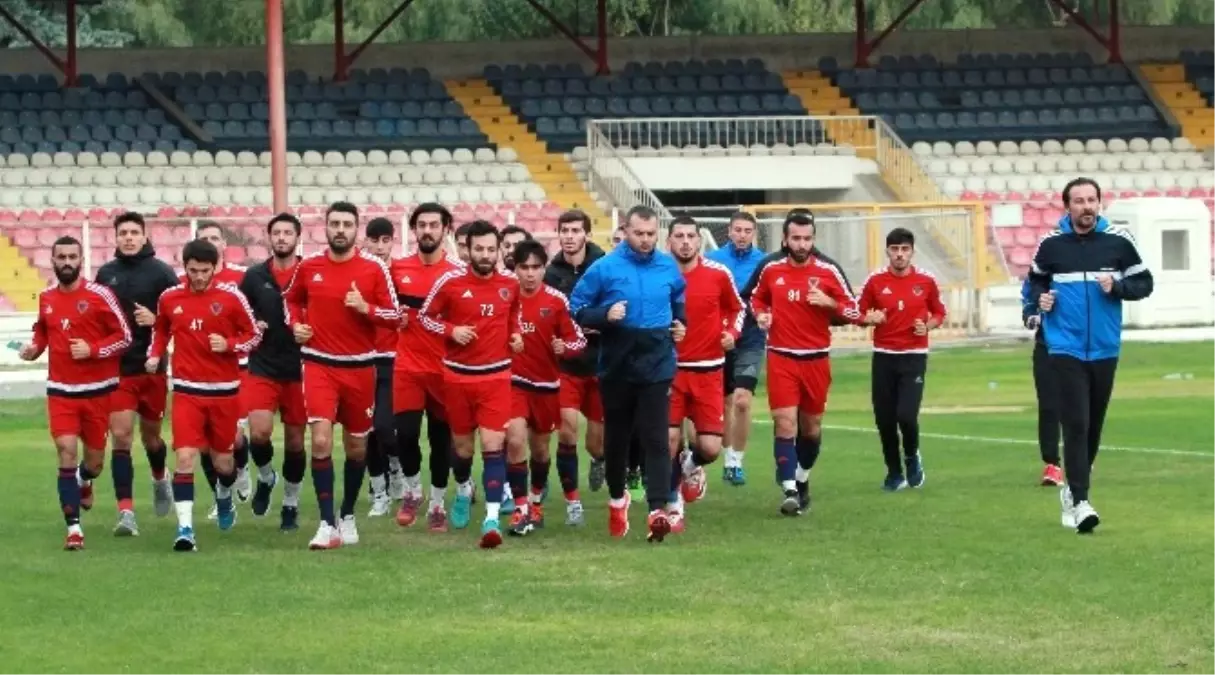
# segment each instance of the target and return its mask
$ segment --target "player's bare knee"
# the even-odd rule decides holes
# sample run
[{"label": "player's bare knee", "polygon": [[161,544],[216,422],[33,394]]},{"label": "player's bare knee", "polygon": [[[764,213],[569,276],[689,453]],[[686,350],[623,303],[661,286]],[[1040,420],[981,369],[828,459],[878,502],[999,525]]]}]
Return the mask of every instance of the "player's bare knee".
[{"label": "player's bare knee", "polygon": [[452,441],[452,450],[456,456],[467,459],[472,457],[474,453],[474,438],[471,434],[465,435],[459,435],[453,434]]},{"label": "player's bare knee", "polygon": [[803,415],[800,420],[800,436],[806,438],[817,439],[821,437],[822,431],[821,416],[815,415]]},{"label": "player's bare knee", "polygon": [[798,428],[796,414],[791,411],[773,411],[773,417],[774,435],[779,438],[792,438],[797,434]]},{"label": "player's bare knee", "polygon": [[523,420],[517,419],[512,421],[505,438],[507,457],[507,461],[514,463],[526,461],[528,456],[527,435],[526,424]]},{"label": "player's bare knee", "polygon": [[740,416],[744,418],[750,415],[752,408],[752,396],[749,391],[743,390],[734,394],[731,407],[735,416]]},{"label": "player's bare knee", "polygon": [[191,448],[180,448],[175,451],[175,472],[193,474],[195,470],[198,454],[198,450]]},{"label": "player's bare knee", "polygon": [[697,441],[697,452],[706,460],[710,462],[714,461],[720,454],[722,447],[722,437],[718,435],[707,434],[698,436]]},{"label": "player's bare knee", "polygon": [[216,471],[221,474],[227,474],[235,471],[235,462],[233,453],[229,450],[228,452],[216,452],[212,451],[210,454],[213,465]]},{"label": "player's bare knee", "polygon": [[356,461],[362,461],[366,458],[367,440],[367,434],[353,434],[347,431],[343,431],[343,442],[346,459]]},{"label": "player's bare knee", "polygon": [[60,468],[75,468],[78,462],[78,440],[74,437],[59,437],[54,440],[59,461]]},{"label": "player's bare knee", "polygon": [[502,451],[506,443],[506,434],[501,431],[481,428],[479,432],[481,447],[483,452],[487,450],[491,451],[495,450]]},{"label": "player's bare knee", "polygon": [[547,463],[551,461],[550,446],[551,434],[530,434],[528,440],[529,452],[529,456],[532,461],[543,463]]},{"label": "player's bare knee", "polygon": [[99,474],[104,469],[105,463],[105,448],[87,448],[86,446],[84,462],[89,471],[94,474]]}]

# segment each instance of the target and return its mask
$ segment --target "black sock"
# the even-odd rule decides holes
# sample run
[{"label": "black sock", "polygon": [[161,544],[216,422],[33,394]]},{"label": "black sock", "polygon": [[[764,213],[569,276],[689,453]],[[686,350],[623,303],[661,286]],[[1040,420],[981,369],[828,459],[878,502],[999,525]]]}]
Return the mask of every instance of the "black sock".
[{"label": "black sock", "polygon": [[80,479],[85,482],[91,481],[97,477],[97,474],[91,471],[85,462],[81,461],[78,466],[77,469]]},{"label": "black sock", "polygon": [[216,472],[218,486],[219,484],[226,488],[231,489],[235,482],[236,476],[235,470],[228,473],[222,473]]},{"label": "black sock", "polygon": [[452,455],[452,439],[450,427],[445,421],[428,414],[427,419],[427,433],[430,450],[429,463],[431,478],[431,486],[439,488],[446,488],[451,473]]},{"label": "black sock", "polygon": [[818,458],[821,447],[821,437],[814,438],[799,436],[796,440],[796,448],[798,464],[803,470],[808,471],[813,468]]},{"label": "black sock", "polygon": [[452,470],[453,476],[457,484],[464,484],[471,481],[471,477],[473,461],[471,457],[465,458],[457,455],[452,457]]},{"label": "black sock", "polygon": [[194,499],[194,474],[191,472],[175,472],[172,484],[172,489],[174,501],[179,503],[184,502],[192,502]]},{"label": "black sock", "polygon": [[313,457],[311,461],[311,471],[318,502],[321,520],[328,523],[332,526],[336,525],[333,494],[334,484],[334,475],[332,459],[328,457],[320,458]]},{"label": "black sock", "polygon": [[248,440],[242,432],[237,437],[233,450],[236,470],[245,470],[248,466],[250,455]]},{"label": "black sock", "polygon": [[302,483],[305,475],[306,463],[305,453],[301,452],[285,452],[283,457],[282,468],[283,477],[289,483],[297,484]]},{"label": "black sock", "polygon": [[125,506],[129,506],[133,498],[133,488],[134,472],[130,449],[113,448],[111,455],[111,475],[117,500],[121,509]]},{"label": "black sock", "polygon": [[512,462],[507,465],[506,474],[507,481],[510,487],[513,500],[527,497],[528,493],[528,465],[525,460],[524,462]]},{"label": "black sock", "polygon": [[[533,459],[530,462],[530,469],[531,477],[530,484],[533,493],[542,494],[547,487],[551,466],[551,462],[547,460],[544,461]],[[574,498],[577,498],[576,493]]]},{"label": "black sock", "polygon": [[353,515],[362,485],[365,471],[365,461],[347,458],[344,465],[344,490],[340,513],[342,517]]},{"label": "black sock", "polygon": [[557,471],[563,492],[568,498],[571,493],[577,493],[578,487],[578,458],[576,445],[559,443],[557,449]]},{"label": "black sock", "polygon": [[368,434],[367,441],[366,457],[365,462],[368,475],[375,477],[383,476],[387,471],[387,456],[383,453],[379,444],[381,437],[377,430],[373,430]]},{"label": "black sock", "polygon": [[215,492],[217,484],[217,477],[214,465],[209,453],[203,453],[200,457],[200,462],[206,480],[212,492]]},{"label": "black sock", "polygon": [[61,508],[66,525],[70,526],[80,524],[80,488],[76,475],[77,471],[75,467],[59,468],[57,485]]},{"label": "black sock", "polygon": [[[396,414],[394,420],[396,431],[396,451],[404,474],[409,477],[420,475],[422,458],[420,444],[422,417],[422,411],[410,411]],[[435,440],[432,435],[430,443],[433,449]]]},{"label": "black sock", "polygon": [[249,451],[255,465],[260,468],[268,466],[273,462],[274,451],[272,442],[258,443],[251,441],[249,443]]},{"label": "black sock", "polygon": [[145,447],[145,453],[148,460],[152,475],[155,480],[163,480],[166,476],[167,454],[167,448],[163,441],[158,439],[154,445]]}]

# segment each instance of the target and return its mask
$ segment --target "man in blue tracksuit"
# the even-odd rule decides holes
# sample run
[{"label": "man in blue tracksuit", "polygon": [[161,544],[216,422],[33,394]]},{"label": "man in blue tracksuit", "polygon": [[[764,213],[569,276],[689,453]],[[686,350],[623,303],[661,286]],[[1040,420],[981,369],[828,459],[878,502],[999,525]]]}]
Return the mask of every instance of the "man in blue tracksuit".
[{"label": "man in blue tracksuit", "polygon": [[1062,524],[1088,534],[1099,524],[1099,516],[1088,500],[1091,467],[1099,449],[1102,427],[1113,388],[1121,340],[1122,302],[1145,299],[1153,292],[1153,278],[1130,233],[1100,217],[1101,191],[1092,179],[1077,178],[1066,185],[1061,195],[1068,214],[1059,222],[1059,232],[1044,236],[1035,253],[1029,276],[1030,298],[1037,298],[1046,346],[1056,381],[1063,432],[1066,485],[1061,489]]},{"label": "man in blue tracksuit", "polygon": [[1037,403],[1038,437],[1041,459],[1044,465],[1040,484],[1044,486],[1059,486],[1064,483],[1059,449],[1060,433],[1058,394],[1050,358],[1043,335],[1040,311],[1037,298],[1031,298],[1031,286],[1028,276],[1023,282],[1021,290],[1022,316],[1024,327],[1034,331],[1034,348],[1032,358],[1032,370]]},{"label": "man in blue tracksuit", "polygon": [[660,542],[671,529],[665,513],[669,493],[671,464],[667,443],[669,392],[676,371],[675,343],[686,333],[685,282],[675,260],[668,254],[657,250],[658,218],[653,210],[639,205],[627,213],[623,243],[592,264],[576,284],[570,298],[571,313],[580,325],[601,332],[601,345],[597,369],[605,420],[604,450],[610,501],[610,532],[620,538],[628,532],[626,478],[630,439],[635,431],[645,457],[646,498],[650,509],[648,540]]},{"label": "man in blue tracksuit", "polygon": [[[723,388],[725,399],[723,480],[738,487],[745,484],[743,460],[750,430],[751,405],[764,358],[765,336],[748,311],[742,332],[733,350],[727,352],[723,373]],[[737,212],[731,216],[728,228],[728,243],[708,254],[707,258],[725,266],[731,273],[737,289],[741,292],[764,258],[765,253],[754,245],[757,225],[754,215],[744,212]]]}]

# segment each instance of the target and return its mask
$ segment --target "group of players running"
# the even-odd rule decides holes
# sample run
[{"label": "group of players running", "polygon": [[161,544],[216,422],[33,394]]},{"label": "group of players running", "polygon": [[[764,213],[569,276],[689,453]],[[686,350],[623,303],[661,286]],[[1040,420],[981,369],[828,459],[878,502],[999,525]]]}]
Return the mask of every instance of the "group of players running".
[{"label": "group of players running", "polygon": [[[599,334],[580,327],[567,299],[586,270],[607,253],[590,241],[591,221],[582,211],[570,210],[558,218],[559,253],[554,258],[524,229],[474,221],[455,228],[456,258],[445,250],[454,219],[442,204],[420,204],[407,219],[414,253],[393,259],[398,232],[387,218],[369,220],[360,246],[358,208],[339,201],[326,210],[326,249],[300,258],[301,221],[290,213],[275,215],[265,227],[272,256],[248,269],[224,261],[225,233],[216,223],[203,223],[181,253],[182,275],[157,258],[139,213],[120,214],[114,222],[117,250],[91,282],[81,278],[83,246],[71,236],[54,242],[52,260],[57,283],[41,293],[33,340],[19,351],[24,360],[48,354],[48,418],[59,458],[58,487],[70,551],[84,548],[79,512],[93,506],[93,481],[103,469],[108,436],[120,536],[136,535],[131,451],[136,425],[152,471],[154,511],[161,517],[176,509],[175,551],[197,550],[193,516],[195,462],[200,463],[216,499],[212,514],[221,531],[234,527],[237,502],[251,500],[253,515],[265,516],[276,484],[283,482],[280,528],[298,530],[299,498],[308,459],[321,517],[311,550],[358,544],[355,505],[369,474],[372,517],[387,515],[397,501],[396,522],[407,528],[423,517],[430,532],[468,528],[476,492],[471,476],[476,436],[480,442],[485,509],[479,546],[492,549],[502,543],[503,504],[509,508],[508,533],[523,536],[544,525],[552,433],[558,433],[556,463],[569,525],[583,525],[577,446],[580,420],[585,417],[590,489],[604,484],[603,407],[595,377]],[[886,490],[923,485],[916,420],[924,381],[929,331],[941,324],[945,313],[934,278],[912,265],[914,237],[898,228],[886,238],[889,266],[869,276],[858,298],[837,265],[815,248],[814,214],[796,209],[785,218],[781,251],[766,257],[755,248],[756,221],[746,212],[731,217],[727,244],[706,257],[698,223],[683,215],[669,224],[668,248],[684,277],[688,325],[674,329],[678,366],[670,397],[671,496],[659,535],[684,529],[684,505],[705,495],[705,466],[725,451],[724,480],[741,486],[750,408],[766,341],[768,386],[782,514],[797,515],[810,509],[809,472],[819,455],[822,419],[830,383],[831,324],[874,325],[873,406],[887,464]],[[335,508],[334,425],[343,426],[343,499]],[[174,393],[171,420],[175,465],[169,474],[162,425],[170,382]],[[617,242],[634,226],[656,225],[656,214],[638,207],[616,234]],[[430,499],[423,500],[421,442],[424,416],[429,447]],[[283,426],[283,461],[276,472],[272,440],[276,412]],[[618,537],[627,532],[627,515],[613,505],[609,530]],[[695,427],[694,452],[685,448],[684,421]],[[450,475],[457,484],[450,514],[445,500]],[[305,427],[311,431],[310,456],[305,455]]]}]

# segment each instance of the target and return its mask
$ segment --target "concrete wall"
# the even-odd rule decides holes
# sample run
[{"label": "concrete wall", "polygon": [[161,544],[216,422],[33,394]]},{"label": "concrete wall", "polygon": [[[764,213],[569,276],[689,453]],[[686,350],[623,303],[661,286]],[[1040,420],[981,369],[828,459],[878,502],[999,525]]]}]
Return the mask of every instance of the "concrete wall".
[{"label": "concrete wall", "polygon": [[[774,70],[814,67],[821,56],[832,55],[845,64],[852,60],[853,34],[809,34],[777,36],[694,36],[659,38],[620,38],[610,42],[609,55],[614,69],[629,61],[760,57]],[[445,78],[477,76],[487,63],[551,63],[584,62],[589,73],[591,64],[573,45],[562,39],[519,42],[465,43],[420,43],[371,46],[359,60],[356,67],[426,67],[437,76]],[[1044,30],[896,31],[883,45],[879,54],[932,54],[945,62],[964,52],[1090,52],[1099,63],[1107,57],[1104,50],[1078,28]],[[116,49],[84,49],[78,55],[81,72],[140,74],[150,71],[258,70],[265,62],[265,50],[260,47],[221,48],[120,50]],[[1129,61],[1175,60],[1182,49],[1210,49],[1212,30],[1211,26],[1192,27],[1125,27],[1122,34],[1124,58]],[[289,47],[286,57],[286,66],[323,76],[333,73],[333,48],[330,44]],[[43,57],[33,49],[1,49],[0,73],[58,73]]]}]

